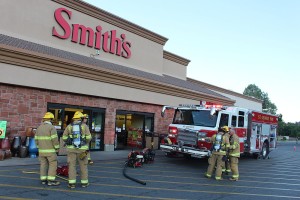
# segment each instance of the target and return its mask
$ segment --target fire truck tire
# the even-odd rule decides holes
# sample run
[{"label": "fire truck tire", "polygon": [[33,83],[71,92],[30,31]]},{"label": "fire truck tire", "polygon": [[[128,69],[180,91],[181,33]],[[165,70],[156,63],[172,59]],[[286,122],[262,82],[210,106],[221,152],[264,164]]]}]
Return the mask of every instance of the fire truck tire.
[{"label": "fire truck tire", "polygon": [[267,142],[264,142],[262,148],[261,155],[263,159],[267,159],[269,154],[269,146]]},{"label": "fire truck tire", "polygon": [[184,154],[184,158],[187,159],[191,159],[192,158],[191,155],[187,154]]}]

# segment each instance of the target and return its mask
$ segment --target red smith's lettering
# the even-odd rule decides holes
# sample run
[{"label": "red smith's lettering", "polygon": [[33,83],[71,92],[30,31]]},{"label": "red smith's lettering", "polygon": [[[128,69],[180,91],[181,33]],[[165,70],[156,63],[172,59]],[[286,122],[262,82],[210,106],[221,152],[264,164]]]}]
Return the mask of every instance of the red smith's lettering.
[{"label": "red smith's lettering", "polygon": [[127,58],[127,59],[131,57],[131,49],[130,51],[131,43],[126,40],[126,35],[122,33],[118,39],[116,30],[107,31],[102,33],[102,28],[100,25],[96,26],[95,30],[89,27],[79,24],[74,24],[70,25],[67,20],[63,17],[63,13],[65,13],[67,18],[70,20],[72,15],[71,11],[64,8],[59,8],[55,10],[54,15],[56,21],[63,30],[63,34],[59,34],[54,26],[52,30],[52,35],[61,39],[68,39],[71,35],[71,42],[78,43],[82,45],[86,45],[89,47],[104,51],[113,54]]}]

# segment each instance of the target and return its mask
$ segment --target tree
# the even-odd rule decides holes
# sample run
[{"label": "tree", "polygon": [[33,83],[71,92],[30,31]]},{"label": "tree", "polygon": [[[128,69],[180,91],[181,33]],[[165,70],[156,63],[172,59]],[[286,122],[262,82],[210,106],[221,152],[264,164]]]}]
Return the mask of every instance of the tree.
[{"label": "tree", "polygon": [[243,93],[245,95],[249,96],[254,97],[263,101],[262,104],[262,108],[263,112],[264,112],[272,114],[276,114],[277,110],[277,106],[269,100],[268,93],[262,91],[259,87],[254,84],[249,84],[245,89]]}]

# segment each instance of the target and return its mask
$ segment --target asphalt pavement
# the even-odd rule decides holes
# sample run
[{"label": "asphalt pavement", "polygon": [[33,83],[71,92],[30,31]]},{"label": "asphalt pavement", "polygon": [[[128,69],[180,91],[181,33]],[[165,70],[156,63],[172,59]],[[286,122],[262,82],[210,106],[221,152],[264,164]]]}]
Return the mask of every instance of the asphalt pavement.
[{"label": "asphalt pavement", "polygon": [[[68,189],[66,180],[61,179],[61,185],[57,186],[46,186],[40,184],[38,171],[39,167],[37,159],[25,158],[26,162],[22,158],[22,162],[17,162],[20,158],[12,158],[9,165],[3,165],[4,161],[0,161],[0,199],[44,199],[48,200],[57,199],[103,199],[107,200],[128,199],[142,199],[177,200],[181,199],[238,200],[263,200],[276,199],[281,200],[300,199],[300,145],[294,142],[279,142],[278,148],[270,153],[270,159],[255,159],[251,157],[242,157],[239,161],[240,180],[235,182],[229,181],[230,175],[223,175],[223,181],[216,181],[214,178],[208,179],[204,177],[207,167],[207,159],[198,159],[170,158],[163,156],[163,152],[156,150],[157,154],[154,163],[145,164],[141,167],[135,168],[127,168],[125,172],[129,176],[146,183],[146,186],[128,179],[123,176],[124,162],[127,158],[128,151],[102,152],[92,152],[92,156],[96,160],[94,164],[89,166],[89,178],[90,186],[82,189],[78,183],[75,189]],[[66,156],[61,156],[59,162],[65,162]],[[78,175],[77,182],[81,179]],[[25,171],[34,173],[22,173]],[[12,165],[15,161],[16,165]]]}]

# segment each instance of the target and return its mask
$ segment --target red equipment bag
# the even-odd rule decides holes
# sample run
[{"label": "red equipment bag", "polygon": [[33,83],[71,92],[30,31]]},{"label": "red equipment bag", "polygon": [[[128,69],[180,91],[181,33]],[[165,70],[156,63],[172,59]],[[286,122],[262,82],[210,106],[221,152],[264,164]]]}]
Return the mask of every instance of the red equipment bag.
[{"label": "red equipment bag", "polygon": [[68,165],[61,165],[63,166],[58,166],[57,171],[57,175],[68,177]]}]

